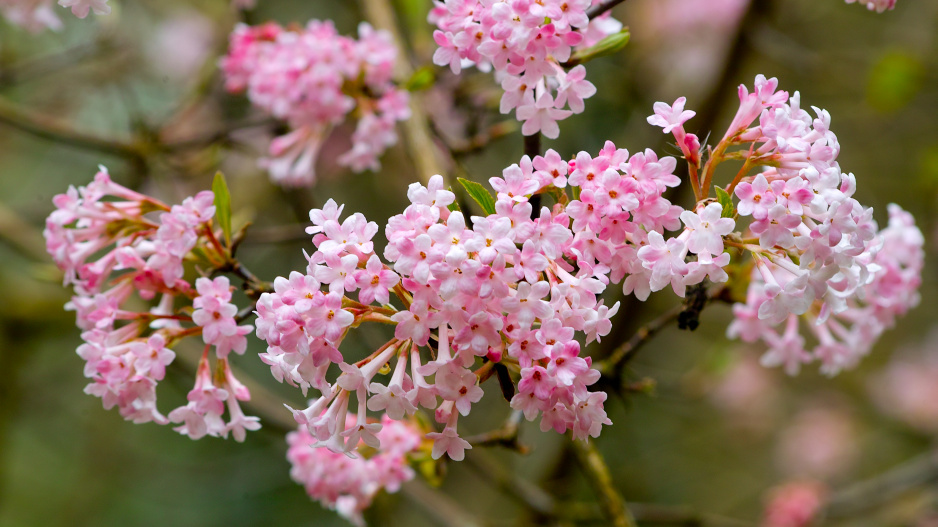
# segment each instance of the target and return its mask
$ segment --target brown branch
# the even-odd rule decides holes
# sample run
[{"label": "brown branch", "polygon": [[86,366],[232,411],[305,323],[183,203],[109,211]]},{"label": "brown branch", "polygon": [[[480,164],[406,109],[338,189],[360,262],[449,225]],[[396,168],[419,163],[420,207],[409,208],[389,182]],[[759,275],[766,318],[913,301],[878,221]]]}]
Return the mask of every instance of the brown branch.
[{"label": "brown branch", "polygon": [[527,446],[520,443],[518,436],[520,423],[523,413],[516,410],[511,412],[508,419],[500,428],[465,438],[473,447],[478,446],[501,446],[518,452],[521,454],[527,454],[530,450]]},{"label": "brown branch", "polygon": [[[447,148],[452,156],[456,158],[479,152],[489,145],[493,141],[519,130],[519,124],[517,120],[506,120],[494,124],[490,126],[484,131],[477,134],[467,139],[460,140],[457,144],[447,144]],[[445,143],[447,143],[441,132],[433,127],[434,132],[436,137]]]},{"label": "brown branch", "polygon": [[684,309],[684,305],[678,305],[667,311],[647,324],[639,328],[630,339],[618,347],[605,359],[596,363],[595,367],[602,375],[616,379],[620,377],[623,368],[652,337],[669,324],[677,320]]},{"label": "brown branch", "polygon": [[610,525],[617,527],[637,527],[636,522],[624,500],[614,487],[609,469],[601,455],[592,442],[573,440],[573,450],[585,473],[590,484],[598,494],[600,506]]},{"label": "brown branch", "polygon": [[4,99],[0,99],[0,123],[40,138],[81,148],[127,158],[138,161],[143,159],[144,153],[139,146],[118,140],[102,138],[91,134],[78,131],[53,118],[22,110]]},{"label": "brown branch", "polygon": [[32,225],[23,219],[13,210],[0,203],[0,239],[6,240],[10,245],[23,255],[38,262],[45,263],[49,262],[49,256],[44,247],[42,234]]},{"label": "brown branch", "polygon": [[597,17],[610,10],[616,6],[624,2],[626,0],[609,0],[607,1],[592,7],[585,12],[589,19],[593,19]]}]

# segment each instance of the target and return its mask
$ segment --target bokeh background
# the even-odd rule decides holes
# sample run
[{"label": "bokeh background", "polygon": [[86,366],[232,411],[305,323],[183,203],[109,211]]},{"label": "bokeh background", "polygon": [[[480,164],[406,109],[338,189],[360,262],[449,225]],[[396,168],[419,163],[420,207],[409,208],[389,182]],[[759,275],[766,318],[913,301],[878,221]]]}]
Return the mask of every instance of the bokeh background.
[{"label": "bokeh background", "polygon": [[[216,169],[226,172],[234,201],[236,223],[255,223],[240,256],[265,280],[306,266],[301,250],[312,246],[303,231],[308,209],[331,198],[381,224],[404,207],[406,184],[420,178],[402,146],[389,150],[378,173],[350,174],[323,157],[314,189],[284,191],[272,185],[255,163],[276,128],[253,111],[243,97],[224,94],[215,63],[235,22],[331,20],[347,35],[368,15],[358,3],[327,0],[259,0],[257,9],[237,14],[225,0],[112,0],[112,15],[78,20],[63,12],[65,30],[34,35],[0,21],[0,526],[257,525],[349,525],[311,500],[289,478],[282,432],[274,424],[250,435],[244,444],[208,438],[194,443],[165,426],[129,424],[85,394],[74,317],[61,308],[69,298],[45,252],[40,230],[54,195],[91,179],[99,164],[107,165],[116,180],[173,202],[208,186]],[[884,336],[860,367],[829,380],[810,367],[794,378],[758,365],[760,351],[725,339],[729,306],[708,307],[695,333],[670,328],[655,338],[629,367],[629,380],[654,388],[612,396],[606,407],[614,424],[595,442],[610,464],[616,486],[628,501],[707,512],[704,525],[758,525],[767,490],[786,482],[812,479],[837,492],[932,452],[938,427],[938,325],[934,320],[936,215],[938,192],[938,1],[900,0],[896,9],[880,16],[836,0],[630,0],[613,11],[632,30],[633,40],[621,53],[588,64],[588,77],[599,89],[582,114],[561,122],[561,139],[544,143],[569,158],[581,150],[598,151],[607,138],[634,152],[647,147],[673,155],[660,131],[644,122],[654,102],[684,95],[698,116],[686,126],[699,135],[721,135],[736,109],[736,86],[760,73],[780,78],[781,89],[801,91],[803,105],[829,109],[842,147],[841,166],[857,175],[858,198],[884,223],[887,203],[897,202],[915,215],[929,250],[920,306]],[[441,525],[440,510],[451,524],[512,525],[575,523],[532,514],[509,489],[543,488],[580,517],[579,525],[604,523],[564,437],[523,424],[520,441],[532,449],[528,456],[496,448],[471,450],[465,463],[450,463],[440,490],[416,483],[407,493],[380,497],[367,517],[371,525]],[[521,157],[522,137],[496,109],[499,92],[489,75],[472,73],[456,78],[434,67],[437,82],[423,96],[443,143],[460,151],[446,171],[484,182]],[[938,472],[914,460],[922,481],[906,491],[849,501],[824,524],[923,527],[938,517]],[[9,123],[26,119],[123,142],[174,146],[134,157],[31,133]],[[432,27],[424,21],[430,0],[393,1],[417,66],[430,64]],[[625,302],[612,335],[593,351],[600,355],[678,300],[665,290],[645,303]],[[486,398],[459,429],[470,435],[499,427],[509,412],[496,387],[488,385]],[[300,392],[277,384],[256,357],[263,344],[252,338],[247,354],[236,361],[275,399],[300,404]],[[183,401],[192,378],[178,374],[160,385],[161,409]],[[361,353],[381,337],[367,334],[349,342],[351,353]],[[325,150],[342,148],[351,130],[339,130]],[[482,149],[466,151],[467,138],[493,136]],[[199,352],[182,345],[179,356]]]}]

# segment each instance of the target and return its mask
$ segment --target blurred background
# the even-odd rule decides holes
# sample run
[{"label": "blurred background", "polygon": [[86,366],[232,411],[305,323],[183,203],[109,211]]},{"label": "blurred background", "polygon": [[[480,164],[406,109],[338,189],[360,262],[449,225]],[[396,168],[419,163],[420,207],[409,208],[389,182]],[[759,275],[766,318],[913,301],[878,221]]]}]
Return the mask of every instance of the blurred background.
[{"label": "blurred background", "polygon": [[[858,178],[857,198],[885,224],[887,203],[896,202],[914,214],[929,246],[920,306],[887,333],[858,368],[828,380],[810,367],[794,378],[758,365],[761,351],[724,338],[731,311],[723,304],[706,309],[694,333],[670,328],[654,338],[630,366],[629,380],[646,388],[611,396],[606,408],[613,422],[596,442],[611,467],[614,484],[648,524],[664,525],[676,513],[686,525],[758,525],[769,489],[792,482],[814,480],[840,500],[824,524],[922,527],[938,524],[938,465],[930,456],[938,430],[938,324],[934,319],[936,215],[938,192],[938,1],[900,0],[896,9],[881,15],[833,0],[630,0],[613,11],[632,30],[633,41],[619,54],[590,62],[587,78],[599,88],[582,113],[561,123],[561,139],[543,143],[568,159],[583,149],[595,154],[607,139],[634,152],[647,147],[674,155],[664,135],[644,121],[654,102],[685,96],[696,114],[687,131],[721,136],[737,107],[736,86],[760,73],[780,78],[780,89],[802,92],[802,105],[829,109],[842,149],[840,164]],[[404,208],[406,184],[422,179],[401,144],[384,154],[381,171],[353,175],[323,154],[315,188],[285,191],[274,186],[256,163],[276,129],[241,97],[224,93],[216,65],[235,22],[303,23],[312,18],[331,19],[345,35],[370,15],[359,3],[322,0],[259,0],[257,8],[240,14],[225,0],[112,0],[113,14],[79,20],[60,9],[65,28],[33,35],[0,19],[0,503],[0,526],[255,525],[349,525],[311,500],[289,477],[282,432],[274,424],[250,435],[244,444],[210,438],[193,442],[165,426],[129,424],[85,393],[74,316],[61,308],[70,296],[44,250],[41,229],[54,195],[91,180],[99,163],[108,167],[115,180],[172,203],[209,186],[215,170],[225,171],[231,189],[236,223],[254,222],[240,255],[255,273],[267,280],[305,267],[307,211],[331,198],[381,224]],[[417,483],[404,493],[380,497],[366,517],[372,525],[437,525],[441,520],[428,509],[445,510],[454,524],[499,525],[574,524],[534,514],[516,490],[545,492],[583,514],[578,524],[603,525],[593,494],[575,463],[566,438],[523,423],[519,440],[532,449],[528,456],[497,448],[473,449],[464,463],[451,463],[439,492]],[[471,71],[459,78],[433,67],[437,82],[421,95],[440,143],[456,153],[443,159],[446,172],[484,182],[521,157],[522,140],[516,123],[496,111],[500,92],[490,75]],[[665,290],[644,303],[624,302],[610,336],[593,351],[603,354],[678,300]],[[430,0],[393,1],[417,66],[431,65],[432,28],[425,20]],[[482,433],[502,425],[509,411],[495,386],[486,386],[486,397],[459,428],[466,434]],[[300,391],[277,384],[256,356],[265,346],[252,337],[246,354],[235,362],[274,395],[294,406],[302,402]],[[160,387],[160,408],[172,408],[184,399],[192,378],[172,374]],[[339,130],[324,151],[345,151],[351,129]],[[350,353],[362,353],[380,337],[349,340]],[[857,487],[871,477],[884,486]],[[182,345],[179,356],[199,353]]]}]

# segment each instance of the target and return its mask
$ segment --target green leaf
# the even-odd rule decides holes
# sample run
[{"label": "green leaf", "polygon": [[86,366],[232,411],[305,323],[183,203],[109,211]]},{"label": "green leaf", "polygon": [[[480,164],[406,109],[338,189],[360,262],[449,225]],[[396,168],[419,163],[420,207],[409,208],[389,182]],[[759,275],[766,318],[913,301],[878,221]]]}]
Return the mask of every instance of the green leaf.
[{"label": "green leaf", "polygon": [[579,200],[581,189],[579,186],[572,186],[571,184],[570,189],[571,187],[572,199],[575,200]]},{"label": "green leaf", "polygon": [[215,175],[212,186],[212,190],[214,194],[214,204],[216,208],[215,216],[217,221],[223,232],[226,247],[230,247],[231,243],[231,234],[232,230],[231,221],[231,208],[230,195],[226,181],[223,174],[219,171]]},{"label": "green leaf", "polygon": [[731,196],[722,188],[718,186],[714,186],[718,201],[722,206],[722,217],[727,218],[733,218],[735,215],[735,210]]},{"label": "green leaf", "polygon": [[437,78],[433,69],[425,66],[415,71],[411,77],[405,82],[404,87],[407,91],[412,92],[424,90],[430,88],[434,83]]},{"label": "green leaf", "polygon": [[630,39],[630,33],[628,28],[623,28],[620,32],[608,36],[593,46],[573,53],[570,58],[564,65],[569,67],[585,63],[600,57],[616,53],[624,48],[628,43]]},{"label": "green leaf", "polygon": [[462,178],[457,178],[458,182],[462,185],[467,192],[479,205],[485,213],[486,215],[495,214],[495,201],[492,195],[485,187],[478,183]]}]

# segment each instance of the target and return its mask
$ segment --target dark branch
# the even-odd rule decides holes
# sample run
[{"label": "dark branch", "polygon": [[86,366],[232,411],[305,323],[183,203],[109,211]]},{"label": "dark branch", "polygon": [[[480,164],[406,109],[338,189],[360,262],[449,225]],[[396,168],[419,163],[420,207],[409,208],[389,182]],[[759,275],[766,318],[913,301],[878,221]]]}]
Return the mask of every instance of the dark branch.
[{"label": "dark branch", "polygon": [[587,18],[593,19],[597,17],[610,10],[616,6],[624,2],[626,0],[609,0],[591,8],[586,11]]}]

